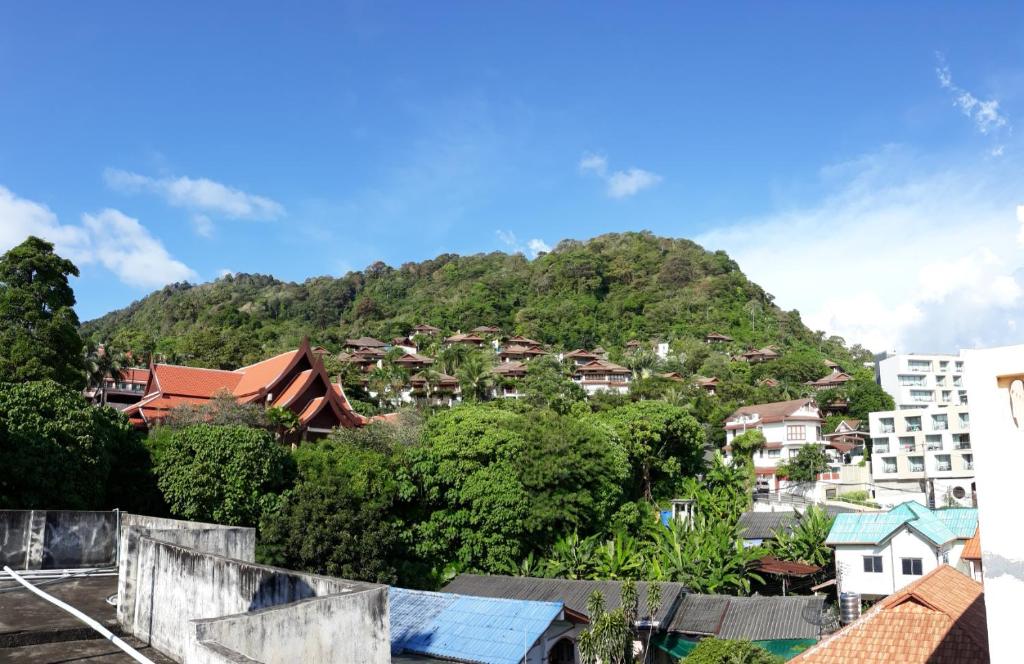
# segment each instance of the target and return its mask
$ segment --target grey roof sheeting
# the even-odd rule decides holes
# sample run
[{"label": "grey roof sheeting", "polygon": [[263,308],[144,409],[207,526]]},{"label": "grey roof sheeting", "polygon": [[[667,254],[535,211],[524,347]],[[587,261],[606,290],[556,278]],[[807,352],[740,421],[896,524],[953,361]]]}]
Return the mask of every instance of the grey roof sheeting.
[{"label": "grey roof sheeting", "polygon": [[740,517],[738,525],[743,539],[774,539],[776,531],[790,532],[797,519],[795,513],[791,512],[744,512]]},{"label": "grey roof sheeting", "polygon": [[739,597],[693,594],[685,596],[668,627],[668,631],[696,635],[712,635],[726,639],[763,640],[786,639],[817,639],[820,635],[824,597],[806,596],[766,597]]},{"label": "grey roof sheeting", "polygon": [[[603,581],[551,579],[489,575],[460,574],[443,588],[442,592],[476,596],[526,600],[563,602],[565,608],[578,614],[587,615],[587,600],[596,589],[604,595],[606,608],[613,609],[620,605],[622,581]],[[662,606],[656,619],[663,624],[672,616],[679,598],[687,590],[682,583],[661,582]],[[642,613],[646,602],[647,582],[637,582],[639,606]]]}]

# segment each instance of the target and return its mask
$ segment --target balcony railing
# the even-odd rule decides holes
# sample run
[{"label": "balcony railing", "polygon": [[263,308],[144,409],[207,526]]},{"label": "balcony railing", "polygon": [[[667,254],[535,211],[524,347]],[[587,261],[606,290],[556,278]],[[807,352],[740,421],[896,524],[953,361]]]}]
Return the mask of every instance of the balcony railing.
[{"label": "balcony railing", "polygon": [[963,465],[965,470],[972,470],[974,469],[974,465],[972,461],[965,461]]},{"label": "balcony railing", "polygon": [[881,433],[894,433],[895,429],[894,425],[890,424],[886,425],[887,424],[882,424],[880,428]]},{"label": "balcony railing", "polygon": [[944,464],[936,464],[936,471],[941,472],[947,472],[952,470],[952,464],[946,463]]}]

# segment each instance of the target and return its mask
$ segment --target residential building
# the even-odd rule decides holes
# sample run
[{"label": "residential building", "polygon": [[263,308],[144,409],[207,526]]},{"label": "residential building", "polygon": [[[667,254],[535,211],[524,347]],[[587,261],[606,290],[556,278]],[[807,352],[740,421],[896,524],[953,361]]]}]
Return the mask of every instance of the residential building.
[{"label": "residential building", "polygon": [[772,346],[768,346],[760,349],[751,349],[739,355],[738,359],[752,363],[758,363],[773,360],[778,358],[779,354],[776,347]]},{"label": "residential building", "polygon": [[522,362],[516,361],[510,361],[508,362],[503,362],[491,368],[491,373],[496,377],[495,386],[491,394],[496,398],[518,398],[520,394],[518,383],[526,374],[526,367]]},{"label": "residential building", "polygon": [[931,507],[950,505],[972,506],[975,486],[974,455],[971,442],[969,409],[967,405],[935,406],[869,413],[869,424],[872,448],[871,459],[875,502],[888,507],[912,498]]},{"label": "residential building", "polygon": [[392,663],[405,661],[420,662],[424,656],[431,661],[502,664],[573,664],[578,661],[576,644],[570,635],[582,620],[568,620],[561,601],[554,602],[470,596],[443,592],[418,591],[392,587],[389,591],[389,603]]},{"label": "residential building", "polygon": [[503,362],[528,360],[538,356],[547,355],[548,353],[537,346],[525,346],[517,344],[511,344],[502,347],[498,353],[499,360]]},{"label": "residential building", "polygon": [[824,439],[829,447],[844,455],[856,454],[863,457],[863,452],[867,447],[870,438],[870,434],[862,420],[856,419],[844,419],[838,424],[833,432],[824,434]]},{"label": "residential building", "polygon": [[443,343],[447,346],[455,344],[462,344],[480,348],[486,344],[486,340],[478,335],[473,334],[455,333],[457,334],[445,338]]},{"label": "residential building", "polygon": [[852,380],[852,376],[837,369],[833,368],[829,374],[814,381],[808,381],[806,384],[811,388],[817,391],[828,389],[835,389],[843,387],[848,381]]},{"label": "residential building", "polygon": [[965,545],[961,555],[961,560],[966,562],[968,566],[968,574],[974,581],[983,582],[983,561],[980,537],[980,528],[978,528],[973,536]]},{"label": "residential building", "polygon": [[148,369],[132,367],[123,369],[118,377],[104,376],[100,388],[87,388],[84,392],[84,396],[95,404],[106,405],[122,411],[141,400],[145,393],[145,389],[148,382],[150,373]]},{"label": "residential building", "polygon": [[629,369],[605,360],[594,360],[576,367],[572,379],[583,388],[589,396],[600,392],[607,392],[621,394],[628,394],[632,373]]},{"label": "residential building", "polygon": [[779,533],[790,533],[799,520],[799,514],[793,511],[765,512],[754,512],[741,513],[737,527],[745,547],[759,546],[765,543],[776,539]]},{"label": "residential building", "polygon": [[361,371],[365,373],[371,372],[375,367],[379,366],[386,355],[385,350],[378,348],[363,348],[351,353],[343,352],[338,354],[337,359],[341,362],[354,365]]},{"label": "residential building", "polygon": [[560,355],[560,361],[571,361],[574,365],[579,366],[596,360],[601,359],[601,355],[594,351],[589,351],[581,349],[577,349]]},{"label": "residential building", "polygon": [[699,377],[695,377],[695,383],[697,387],[703,390],[710,395],[716,395],[716,390],[720,382],[717,377]]},{"label": "residential building", "polygon": [[232,371],[161,364],[153,364],[143,399],[124,410],[130,422],[138,428],[144,429],[158,423],[176,407],[205,405],[219,394],[227,394],[240,403],[287,408],[299,417],[299,429],[295,434],[302,439],[325,435],[336,427],[356,428],[365,424],[365,419],[351,408],[340,384],[332,384],[324,369],[322,359],[313,353],[306,339],[298,349],[280,354],[267,360]]},{"label": "residential building", "polygon": [[451,406],[461,400],[461,391],[460,384],[457,378],[440,372],[436,373],[432,376],[428,376],[424,371],[412,376],[409,380],[409,389],[402,394],[403,401],[409,402],[413,401],[435,406]]},{"label": "residential building", "polygon": [[993,662],[1010,662],[1020,660],[1020,610],[1024,587],[1024,540],[1021,530],[1020,499],[1020,469],[1017,462],[1024,447],[1024,345],[981,350],[965,350],[961,353],[968,368],[965,378],[970,399],[970,412],[972,423],[972,442],[977,456],[978,504],[983,536],[979,543],[984,580],[989,640]]},{"label": "residential building", "polygon": [[877,361],[876,368],[879,384],[895,401],[896,409],[912,409],[933,406],[961,405],[967,403],[967,393],[964,381],[964,359],[957,355],[945,354],[893,354]]},{"label": "residential building", "polygon": [[401,356],[392,360],[393,364],[410,372],[418,372],[429,366],[434,365],[435,359],[414,353],[406,353]]},{"label": "residential building", "polygon": [[776,469],[782,461],[796,456],[805,445],[824,445],[821,429],[823,418],[815,402],[810,398],[745,406],[733,412],[725,421],[726,439],[726,459],[731,461],[731,444],[736,436],[751,430],[759,430],[764,435],[766,442],[762,449],[756,452],[753,459],[757,478],[758,489],[764,491],[777,491],[783,484],[776,476]]},{"label": "residential building", "polygon": [[515,335],[508,338],[506,343],[529,347],[538,347],[542,346],[541,342],[519,335]]},{"label": "residential building", "polygon": [[715,332],[711,332],[705,336],[705,343],[710,344],[731,343],[734,339],[726,335]]},{"label": "residential building", "polygon": [[365,336],[352,339],[347,339],[343,345],[344,348],[357,351],[370,348],[383,350],[387,348],[388,344],[374,338]]},{"label": "residential building", "polygon": [[412,334],[415,335],[432,336],[442,333],[441,329],[428,324],[420,324],[412,327]]},{"label": "residential building", "polygon": [[418,350],[415,342],[410,337],[396,337],[391,340],[390,344],[392,348],[398,348],[408,354],[416,354]]},{"label": "residential building", "polygon": [[[1019,660],[1019,649],[1008,659],[997,658],[995,649],[990,650],[990,611],[986,612],[987,589],[949,566],[942,565],[894,594],[878,602],[868,613],[788,661],[792,664],[986,664],[990,662],[1010,662]],[[1016,624],[1017,615],[1010,617]]]},{"label": "residential building", "polygon": [[865,599],[880,598],[892,594],[944,563],[968,571],[966,563],[961,563],[961,554],[967,541],[972,538],[978,524],[978,510],[971,508],[952,508],[932,510],[914,501],[908,501],[886,512],[841,513],[837,515],[825,543],[834,548],[838,591],[859,593]]},{"label": "residential building", "polygon": [[482,336],[487,335],[501,335],[501,329],[494,326],[489,326],[483,325],[473,328],[471,331],[471,333]]}]

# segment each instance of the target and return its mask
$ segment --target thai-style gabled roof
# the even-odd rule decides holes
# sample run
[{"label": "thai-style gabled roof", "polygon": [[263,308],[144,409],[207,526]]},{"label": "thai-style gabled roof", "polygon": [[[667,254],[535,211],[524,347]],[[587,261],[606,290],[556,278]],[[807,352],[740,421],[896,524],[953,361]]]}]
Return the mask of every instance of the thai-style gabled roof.
[{"label": "thai-style gabled roof", "polygon": [[420,366],[429,365],[434,363],[434,359],[429,357],[413,353],[406,353],[392,361],[396,364],[412,366]]},{"label": "thai-style gabled roof", "polygon": [[599,359],[598,355],[596,351],[589,351],[582,349],[578,349],[565,353],[563,357],[566,359]]},{"label": "thai-style gabled roof", "polygon": [[605,360],[598,359],[579,366],[575,368],[575,372],[583,374],[587,373],[594,374],[629,374],[633,373],[629,369]]},{"label": "thai-style gabled roof", "polygon": [[700,387],[710,387],[717,386],[720,382],[717,377],[696,377],[695,383]]},{"label": "thai-style gabled roof", "polygon": [[481,345],[485,343],[485,339],[474,334],[469,334],[459,333],[444,339],[444,342],[449,344],[454,343],[463,343]]},{"label": "thai-style gabled roof", "polygon": [[666,372],[658,375],[662,378],[679,382],[684,382],[685,378],[682,373],[676,372]]},{"label": "thai-style gabled roof", "polygon": [[731,421],[747,415],[758,415],[758,423],[765,423],[780,422],[795,415],[801,409],[814,403],[812,399],[805,398],[793,400],[752,405],[740,407],[729,416],[726,421],[727,425]]},{"label": "thai-style gabled roof", "polygon": [[814,381],[808,381],[806,384],[812,387],[819,388],[826,388],[839,386],[853,379],[850,375],[834,369],[830,374]]},{"label": "thai-style gabled roof", "polygon": [[353,339],[346,339],[344,346],[358,349],[367,348],[383,348],[387,346],[384,342],[370,337],[365,336]]},{"label": "thai-style gabled roof", "polygon": [[705,337],[706,340],[730,342],[734,339],[726,335],[715,332],[710,332]]},{"label": "thai-style gabled roof", "polygon": [[757,383],[760,385],[770,387],[776,387],[780,385],[779,381],[771,377],[767,377],[762,379]]},{"label": "thai-style gabled roof", "polygon": [[508,342],[511,344],[516,344],[524,346],[530,346],[534,347],[542,345],[541,342],[523,336],[517,335],[513,335],[515,336],[509,337]]},{"label": "thai-style gabled roof", "polygon": [[918,580],[880,601],[864,616],[791,659],[789,664],[888,664],[898,662],[903,664],[987,664],[990,660],[986,611],[982,585],[948,565],[941,565]]},{"label": "thai-style gabled roof", "polygon": [[523,363],[516,361],[511,361],[507,362],[503,362],[491,368],[491,373],[501,376],[514,377],[519,377],[524,376],[526,372],[526,368]]},{"label": "thai-style gabled roof", "polygon": [[498,334],[502,331],[498,327],[482,325],[472,329],[471,332],[477,334]]},{"label": "thai-style gabled roof", "polygon": [[[458,378],[442,373],[437,373],[434,377],[434,382],[437,387],[446,389],[457,388],[460,384]],[[410,384],[414,387],[418,387],[428,384],[426,373],[420,372],[410,377]]]},{"label": "thai-style gabled roof", "polygon": [[428,324],[420,324],[413,327],[413,332],[423,334],[429,335],[434,334],[441,332],[441,329]]}]

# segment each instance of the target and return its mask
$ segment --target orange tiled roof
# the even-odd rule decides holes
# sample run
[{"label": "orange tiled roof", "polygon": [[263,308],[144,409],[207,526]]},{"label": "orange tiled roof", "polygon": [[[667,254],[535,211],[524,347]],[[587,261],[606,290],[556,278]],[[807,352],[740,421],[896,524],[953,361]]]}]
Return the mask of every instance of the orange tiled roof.
[{"label": "orange tiled roof", "polygon": [[240,397],[254,394],[262,388],[269,387],[291,364],[298,354],[302,352],[301,348],[296,350],[288,351],[263,361],[237,369],[234,373],[242,374],[242,378],[233,391],[235,395]]},{"label": "orange tiled roof", "polygon": [[209,398],[223,390],[233,392],[243,377],[239,374],[231,371],[199,368],[164,364],[156,364],[153,368],[154,374],[153,378],[160,391],[165,394]]},{"label": "orange tiled roof", "polygon": [[857,621],[828,637],[791,660],[791,664],[888,664],[896,662],[903,664],[969,664],[989,662],[986,619],[982,586],[948,565],[943,565],[898,592],[878,602],[874,608]]},{"label": "orange tiled roof", "polygon": [[966,560],[974,560],[978,561],[982,560],[982,554],[980,542],[980,528],[976,528],[975,532],[971,539],[966,542],[960,557]]},{"label": "orange tiled roof", "polygon": [[767,422],[781,421],[813,401],[809,398],[800,399],[762,404],[758,404],[741,407],[732,413],[726,421],[727,423],[732,420],[742,415],[756,414],[760,416],[760,421]]},{"label": "orange tiled roof", "polygon": [[287,406],[307,388],[312,379],[314,373],[314,369],[308,369],[296,375],[288,386],[277,397],[274,401],[273,405],[277,407]]}]

